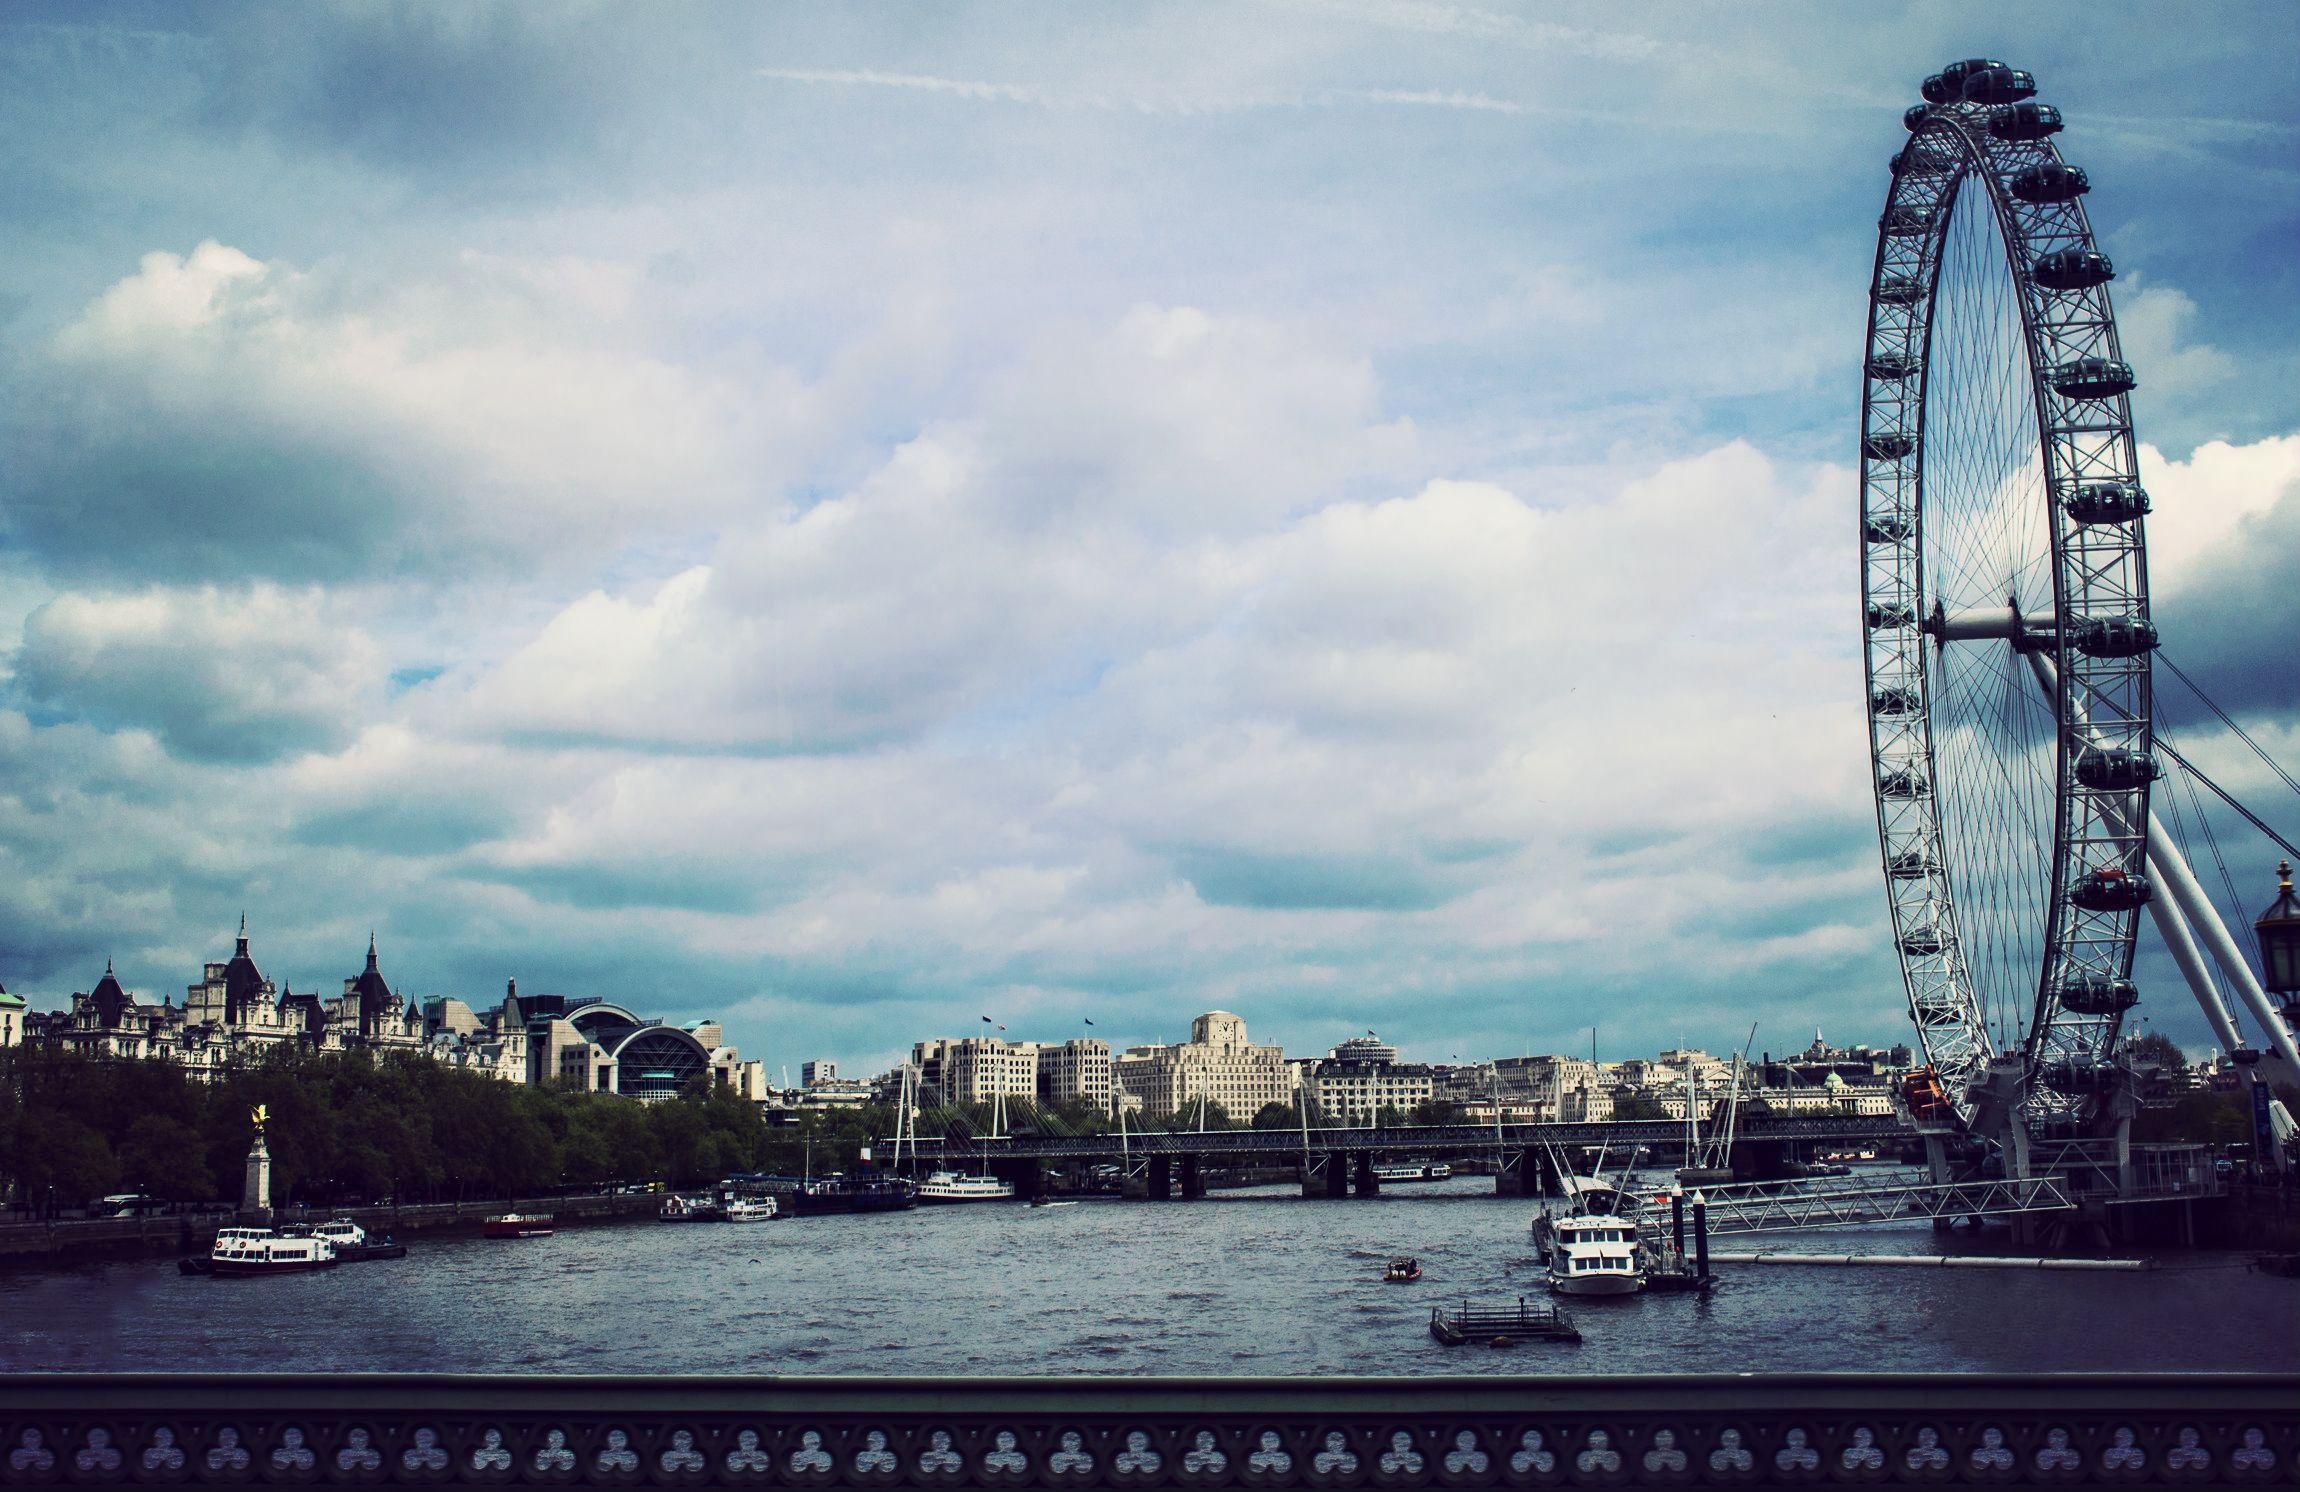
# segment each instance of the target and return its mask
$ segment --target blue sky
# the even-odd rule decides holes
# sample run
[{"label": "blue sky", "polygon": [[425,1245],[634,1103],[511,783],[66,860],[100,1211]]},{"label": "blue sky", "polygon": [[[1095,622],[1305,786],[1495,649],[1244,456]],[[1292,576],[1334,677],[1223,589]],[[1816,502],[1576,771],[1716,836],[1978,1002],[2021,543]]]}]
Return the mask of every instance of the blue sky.
[{"label": "blue sky", "polygon": [[[1419,1056],[1669,1044],[1903,1036],[1865,784],[1852,536],[1857,344],[1883,168],[1922,75],[1956,56],[1998,55],[2038,73],[2111,255],[2152,493],[2152,565],[2169,647],[2291,761],[2300,727],[2287,636],[2300,562],[2298,43],[2284,7],[2085,13],[2050,6],[1505,8],[1300,0],[1201,9],[16,5],[0,15],[0,760],[0,980],[46,1004],[88,985],[106,957],[155,998],[222,953],[243,907],[267,971],[303,988],[354,974],[371,924],[405,993],[492,999],[505,979],[724,1021],[750,1054],[871,1063],[991,1012],[1015,1033],[1170,1039],[1215,1005],[1299,1049],[1375,1026]],[[2257,770],[2200,727],[2178,739],[2291,826]],[[2145,958],[2152,1022],[2196,1045],[2194,1009]],[[2263,846],[2230,841],[2241,893],[2265,886]]]}]

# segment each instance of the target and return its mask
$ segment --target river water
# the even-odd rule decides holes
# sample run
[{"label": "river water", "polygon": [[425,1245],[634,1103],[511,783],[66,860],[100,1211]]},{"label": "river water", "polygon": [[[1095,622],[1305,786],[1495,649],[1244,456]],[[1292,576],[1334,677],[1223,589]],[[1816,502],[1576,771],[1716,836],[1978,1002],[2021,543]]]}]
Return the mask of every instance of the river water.
[{"label": "river water", "polygon": [[[1526,1232],[1534,1203],[1492,1197],[1490,1179],[1465,1177],[1364,1200],[1302,1201],[1287,1188],[1160,1205],[1100,1199],[1053,1209],[987,1204],[750,1225],[641,1223],[569,1229],[543,1240],[416,1237],[407,1258],[261,1281],[182,1276],[170,1259],[0,1272],[0,1368],[15,1370],[1219,1374],[1868,1370],[2300,1370],[2300,1283],[2248,1272],[2243,1255],[2181,1253],[2153,1272],[2103,1274],[1722,1264],[1715,1294],[1568,1302],[1583,1344],[1442,1348],[1426,1331],[1432,1304],[1545,1295]],[[1719,1250],[1932,1253],[1972,1243],[1908,1226],[1717,1241]],[[1393,1252],[1419,1256],[1424,1280],[1385,1286],[1380,1267]]]}]

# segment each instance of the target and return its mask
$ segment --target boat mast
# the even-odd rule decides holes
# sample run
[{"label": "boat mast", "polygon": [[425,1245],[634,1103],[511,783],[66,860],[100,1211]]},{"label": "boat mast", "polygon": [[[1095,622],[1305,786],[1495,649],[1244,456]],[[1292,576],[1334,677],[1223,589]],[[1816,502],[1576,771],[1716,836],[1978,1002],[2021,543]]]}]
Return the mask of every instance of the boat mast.
[{"label": "boat mast", "polygon": [[1686,1165],[1697,1166],[1701,1163],[1699,1144],[1698,1107],[1698,1093],[1691,1050],[1683,1049],[1681,1036],[1681,1049],[1684,1055],[1687,1102],[1687,1124]]}]

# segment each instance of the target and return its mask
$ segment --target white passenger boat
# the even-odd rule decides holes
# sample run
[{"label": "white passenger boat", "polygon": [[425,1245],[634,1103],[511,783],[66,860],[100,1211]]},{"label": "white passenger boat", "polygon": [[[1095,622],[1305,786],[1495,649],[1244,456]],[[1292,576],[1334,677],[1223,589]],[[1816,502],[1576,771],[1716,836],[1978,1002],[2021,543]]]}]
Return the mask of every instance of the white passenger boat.
[{"label": "white passenger boat", "polygon": [[210,1256],[210,1273],[217,1276],[245,1276],[290,1273],[330,1267],[338,1263],[334,1247],[326,1238],[311,1234],[291,1236],[266,1228],[235,1227],[218,1230]]},{"label": "white passenger boat", "polygon": [[1417,1164],[1376,1165],[1371,1172],[1379,1184],[1390,1184],[1437,1181],[1449,1179],[1452,1173],[1449,1164],[1440,1162]]},{"label": "white passenger boat", "polygon": [[733,1223],[759,1222],[775,1218],[778,1214],[777,1204],[772,1196],[760,1197],[730,1196],[721,1205],[721,1213],[725,1221]]},{"label": "white passenger boat", "polygon": [[313,1231],[315,1236],[327,1241],[340,1255],[350,1251],[364,1249],[367,1243],[367,1234],[359,1224],[347,1218],[337,1218],[321,1224]]},{"label": "white passenger boat", "polygon": [[942,1204],[968,1202],[1013,1200],[1017,1192],[1012,1182],[988,1175],[970,1176],[947,1170],[937,1170],[917,1185],[917,1200],[922,1204]]},{"label": "white passenger boat", "polygon": [[1639,1236],[1640,1197],[1626,1185],[1604,1180],[1600,1155],[1599,1174],[1578,1176],[1556,1155],[1551,1159],[1567,1204],[1563,1215],[1553,1215],[1546,1207],[1532,1222],[1532,1238],[1536,1251],[1548,1268],[1553,1293],[1586,1296],[1636,1294],[1643,1286],[1645,1256]]},{"label": "white passenger boat", "polygon": [[1642,1253],[1634,1220],[1620,1216],[1576,1213],[1554,1220],[1548,1257],[1552,1292],[1565,1295],[1590,1296],[1634,1294],[1643,1287]]}]

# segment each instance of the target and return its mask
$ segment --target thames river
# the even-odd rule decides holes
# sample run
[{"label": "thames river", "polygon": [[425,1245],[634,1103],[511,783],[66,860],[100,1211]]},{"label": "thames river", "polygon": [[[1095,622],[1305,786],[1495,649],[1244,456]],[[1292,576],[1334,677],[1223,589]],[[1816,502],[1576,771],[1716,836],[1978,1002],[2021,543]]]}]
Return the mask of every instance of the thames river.
[{"label": "thames river", "polygon": [[[1276,1190],[1164,1205],[1097,1200],[1056,1208],[987,1204],[751,1225],[642,1223],[569,1229],[544,1240],[414,1237],[408,1258],[261,1281],[182,1276],[171,1259],[0,1271],[0,1366],[13,1370],[1218,1374],[1867,1370],[2292,1370],[2300,1367],[2300,1282],[2249,1273],[2238,1254],[2178,1254],[2148,1274],[1718,1265],[1723,1282],[1711,1297],[1645,1296],[1568,1303],[1583,1344],[1442,1348],[1426,1332],[1432,1304],[1544,1294],[1526,1234],[1534,1203],[1493,1198],[1486,1178],[1462,1178],[1370,1199],[1305,1202]],[[1719,1250],[1936,1253],[1943,1241],[1919,1226],[1718,1241]],[[1393,1252],[1418,1255],[1426,1275],[1415,1285],[1384,1285],[1380,1267]]]}]

